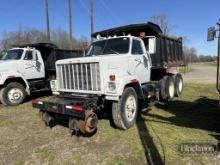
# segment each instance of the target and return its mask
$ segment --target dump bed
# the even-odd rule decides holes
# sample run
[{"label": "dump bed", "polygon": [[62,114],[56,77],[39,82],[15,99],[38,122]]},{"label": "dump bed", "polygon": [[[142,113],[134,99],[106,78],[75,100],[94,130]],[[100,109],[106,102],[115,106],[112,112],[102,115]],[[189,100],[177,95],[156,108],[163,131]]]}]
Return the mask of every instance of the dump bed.
[{"label": "dump bed", "polygon": [[160,36],[156,37],[156,53],[154,54],[150,54],[152,62],[152,66],[155,68],[168,67],[173,67],[178,66],[183,64],[183,57],[182,42],[182,38],[177,39],[175,38],[168,37],[163,35],[158,35]]},{"label": "dump bed", "polygon": [[47,71],[55,71],[56,69],[55,62],[62,59],[74,58],[78,57],[82,57],[83,55],[83,54],[82,50],[67,50],[55,49],[47,56],[43,56],[45,63],[46,72]]},{"label": "dump bed", "polygon": [[29,47],[34,48],[40,51],[43,59],[44,61],[46,73],[47,71],[51,72],[55,72],[56,70],[55,62],[58,60],[70,58],[82,57],[83,55],[83,51],[81,50],[69,50],[57,49],[59,48],[55,45],[50,43],[38,43],[34,44],[30,44],[21,46],[19,47]]},{"label": "dump bed", "polygon": [[154,54],[150,54],[152,61],[153,68],[158,68],[171,67],[178,66],[182,64],[183,64],[183,57],[182,42],[182,38],[174,38],[163,35],[163,33],[159,26],[151,22],[146,23],[138,24],[133,24],[119,27],[115,28],[109,29],[92,34],[92,37],[95,38],[98,36],[105,37],[117,35],[117,36],[130,35],[142,38],[145,44],[145,47],[148,48],[148,39],[154,37],[156,40],[156,53]]}]

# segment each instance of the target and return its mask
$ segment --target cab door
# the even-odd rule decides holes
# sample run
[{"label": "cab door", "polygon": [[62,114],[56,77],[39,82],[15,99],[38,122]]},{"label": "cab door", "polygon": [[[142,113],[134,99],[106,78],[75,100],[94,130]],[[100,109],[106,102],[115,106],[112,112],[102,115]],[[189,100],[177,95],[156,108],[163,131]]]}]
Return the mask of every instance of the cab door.
[{"label": "cab door", "polygon": [[149,82],[150,80],[151,69],[151,65],[150,60],[148,56],[144,45],[140,38],[134,38],[132,42],[131,51],[131,56],[129,62],[129,67],[132,73],[138,77],[138,81],[142,84],[143,83]]},{"label": "cab door", "polygon": [[45,77],[44,64],[39,51],[35,50],[27,50],[25,54],[23,62],[24,62],[24,76],[27,80],[43,78]]}]

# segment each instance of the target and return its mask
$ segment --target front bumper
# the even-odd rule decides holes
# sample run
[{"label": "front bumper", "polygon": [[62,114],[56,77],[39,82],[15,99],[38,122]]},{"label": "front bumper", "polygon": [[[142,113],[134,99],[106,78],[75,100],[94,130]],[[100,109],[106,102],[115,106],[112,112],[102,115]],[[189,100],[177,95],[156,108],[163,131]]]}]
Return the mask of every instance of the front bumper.
[{"label": "front bumper", "polygon": [[86,106],[85,107],[86,100],[82,99],[77,99],[61,97],[57,97],[55,98],[48,100],[50,101],[36,100],[32,100],[32,105],[33,107],[38,109],[44,111],[56,114],[57,115],[63,115],[76,118],[83,119],[85,118],[85,114]]}]

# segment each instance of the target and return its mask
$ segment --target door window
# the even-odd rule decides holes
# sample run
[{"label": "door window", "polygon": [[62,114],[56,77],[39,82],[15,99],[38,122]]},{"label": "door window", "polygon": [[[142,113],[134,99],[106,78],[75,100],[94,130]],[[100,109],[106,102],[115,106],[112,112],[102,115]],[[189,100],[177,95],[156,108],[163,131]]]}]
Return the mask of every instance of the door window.
[{"label": "door window", "polygon": [[24,60],[33,60],[33,52],[31,51],[26,51],[25,57]]},{"label": "door window", "polygon": [[142,55],[143,54],[143,50],[141,44],[141,42],[137,40],[133,40],[132,49],[132,54],[135,55]]},{"label": "door window", "polygon": [[38,60],[38,56],[37,56],[36,52],[30,51],[26,51],[25,57],[24,60],[32,60],[37,61]]}]

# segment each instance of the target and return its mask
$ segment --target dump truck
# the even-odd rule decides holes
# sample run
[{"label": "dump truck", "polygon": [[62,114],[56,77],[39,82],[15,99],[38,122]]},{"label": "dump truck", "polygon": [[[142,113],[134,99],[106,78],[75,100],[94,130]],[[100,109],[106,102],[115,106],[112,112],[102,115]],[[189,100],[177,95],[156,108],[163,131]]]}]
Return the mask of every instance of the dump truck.
[{"label": "dump truck", "polygon": [[0,101],[2,104],[11,106],[20,104],[24,102],[27,96],[28,96],[35,92],[51,91],[50,84],[50,80],[56,79],[56,75],[55,62],[60,59],[71,58],[82,56],[82,51],[77,51],[63,50],[59,49],[56,45],[49,43],[34,43],[36,44],[31,44],[20,46],[15,46],[7,51],[0,62]]},{"label": "dump truck", "polygon": [[107,111],[107,106],[111,105],[111,112],[114,125],[118,128],[123,130],[127,130],[135,124],[140,103],[146,103],[151,104],[158,100],[166,102],[172,101],[176,97],[180,96],[183,91],[183,78],[177,71],[177,67],[183,64],[182,38],[174,38],[163,35],[162,31],[158,25],[149,22],[140,24],[133,24],[115,28],[109,29],[92,34],[93,41],[89,47],[85,56],[80,58],[60,60],[56,62],[57,79],[53,80],[52,87],[53,91],[56,96],[49,100],[32,100],[32,105],[41,112],[42,118],[46,125],[50,125],[51,121],[60,118],[69,120],[69,128],[75,132],[80,132],[86,134],[93,134],[97,128],[98,118],[97,113]]}]

